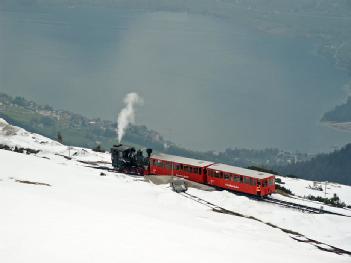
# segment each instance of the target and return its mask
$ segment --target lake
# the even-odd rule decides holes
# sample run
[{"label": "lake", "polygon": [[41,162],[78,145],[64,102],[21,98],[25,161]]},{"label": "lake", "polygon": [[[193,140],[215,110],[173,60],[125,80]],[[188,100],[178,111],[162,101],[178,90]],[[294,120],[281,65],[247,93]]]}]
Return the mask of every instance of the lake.
[{"label": "lake", "polygon": [[301,38],[278,35],[268,35],[229,19],[181,12],[169,12],[96,8],[71,8],[29,9],[0,11],[0,91],[29,98],[41,103],[91,116],[114,120],[122,106],[122,99],[127,92],[136,91],[144,98],[144,105],[137,111],[137,122],[162,133],[166,138],[189,148],[204,150],[209,149],[221,150],[227,147],[263,148],[277,147],[281,149],[314,153],[329,150],[351,141],[351,134],[337,131],[321,125],[319,121],[323,113],[345,100],[346,92],[342,87],[350,80],[350,76],[335,67],[332,62],[318,55],[316,42]]}]

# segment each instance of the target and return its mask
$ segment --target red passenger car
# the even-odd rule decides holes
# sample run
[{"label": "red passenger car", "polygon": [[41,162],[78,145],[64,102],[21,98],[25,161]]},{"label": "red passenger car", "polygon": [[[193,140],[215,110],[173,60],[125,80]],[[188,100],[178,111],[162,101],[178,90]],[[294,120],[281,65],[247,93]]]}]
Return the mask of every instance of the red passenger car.
[{"label": "red passenger car", "polygon": [[215,163],[211,162],[205,161],[188,158],[171,155],[161,154],[157,155],[152,155],[150,158],[150,170],[151,174],[162,175],[172,175],[180,177],[196,182],[206,184],[207,180],[206,173],[206,168]]},{"label": "red passenger car", "polygon": [[207,168],[207,183],[211,185],[240,192],[261,196],[265,196],[275,192],[275,176],[271,174],[261,172],[228,165],[224,164],[213,164]]},{"label": "red passenger car", "polygon": [[265,196],[275,192],[275,175],[261,172],[223,164],[188,158],[171,155],[160,154],[150,156],[150,173],[162,176],[163,175],[172,175],[184,178],[196,182],[201,183],[248,194],[260,196]]}]

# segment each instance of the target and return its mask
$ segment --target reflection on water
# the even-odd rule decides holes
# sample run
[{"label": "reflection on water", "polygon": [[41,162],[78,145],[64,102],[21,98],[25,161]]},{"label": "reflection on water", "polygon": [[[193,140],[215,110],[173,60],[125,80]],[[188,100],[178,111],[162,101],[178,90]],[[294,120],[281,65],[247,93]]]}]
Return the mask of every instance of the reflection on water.
[{"label": "reflection on water", "polygon": [[271,147],[312,152],[330,150],[332,146],[350,141],[351,134],[334,131],[319,124],[321,115],[343,99],[345,95],[342,87],[348,80],[346,74],[337,70],[326,60],[314,54],[314,44],[301,39],[264,35],[219,18],[181,13],[151,12],[133,11],[97,8],[93,9],[55,9],[46,10],[30,10],[14,12],[0,11],[0,91],[31,98],[39,102],[75,111],[91,116],[113,119],[122,106],[122,98],[127,92],[138,91],[145,99],[145,105],[137,117],[139,122],[159,131],[180,144],[199,149],[219,149],[230,146],[261,148]]}]

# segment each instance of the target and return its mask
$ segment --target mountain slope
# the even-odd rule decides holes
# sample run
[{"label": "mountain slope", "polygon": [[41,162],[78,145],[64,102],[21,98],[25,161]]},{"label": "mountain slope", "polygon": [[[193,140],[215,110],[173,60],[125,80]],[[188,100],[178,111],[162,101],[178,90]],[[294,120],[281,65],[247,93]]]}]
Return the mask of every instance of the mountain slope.
[{"label": "mountain slope", "polygon": [[[72,160],[56,154],[68,147],[35,134],[29,133],[22,129],[9,125],[2,121],[0,141],[19,147],[43,147],[38,155],[29,155],[0,150],[1,169],[0,178],[0,206],[4,212],[0,218],[0,261],[5,262],[86,262],[179,262],[180,258],[184,262],[233,262],[233,259],[248,262],[256,262],[268,257],[271,262],[318,262],[349,262],[349,256],[332,254],[318,249],[305,242],[298,242],[282,231],[272,225],[296,231],[322,242],[350,250],[350,218],[331,215],[309,214],[257,201],[244,196],[238,196],[226,191],[209,192],[189,189],[190,193],[196,195],[228,209],[246,215],[248,218],[217,213],[208,207],[188,199],[171,191],[168,185],[160,185],[148,184],[142,179],[115,173],[106,172],[104,177],[99,175],[101,171],[86,167],[79,160],[85,156],[74,156]],[[101,153],[95,154],[87,149],[83,149],[91,160],[108,162],[109,154]],[[257,217],[261,222],[249,218]],[[335,208],[344,213],[349,211]],[[47,141],[44,147],[40,141]]]},{"label": "mountain slope", "polygon": [[326,180],[334,182],[341,182],[345,184],[351,185],[351,144],[349,144],[344,147],[331,153],[327,154],[321,154],[316,156],[309,161],[301,162],[289,165],[284,167],[275,168],[283,174],[291,174],[296,175],[303,178],[311,180],[317,180],[324,181]]},{"label": "mountain slope", "polygon": [[329,112],[328,112],[323,116],[322,121],[341,122],[351,122],[351,97],[348,97],[347,101],[343,104],[335,107],[335,109]]},{"label": "mountain slope", "polygon": [[[198,204],[188,202],[165,187],[158,187],[131,179],[122,175],[102,177],[94,170],[68,164],[62,165],[46,160],[15,153],[0,151],[0,158],[5,161],[0,178],[0,205],[5,212],[0,219],[0,239],[1,243],[0,258],[3,262],[136,262],[179,262],[180,257],[184,263],[197,261],[206,262],[232,262],[233,258],[253,262],[259,261],[262,257],[262,253],[250,253],[254,251],[270,251],[274,248],[275,253],[269,253],[270,262],[281,262],[281,258],[289,255],[287,262],[347,262],[348,258],[323,252],[292,240],[284,233],[259,223],[238,217],[233,217],[217,214]],[[18,181],[32,181],[46,183],[52,186],[25,184]],[[21,165],[14,170],[14,163]]]},{"label": "mountain slope", "polygon": [[[67,148],[50,140],[9,125],[2,121],[0,140],[18,146],[40,147],[41,143],[32,138],[48,142],[39,155],[35,156],[0,150],[1,169],[0,178],[0,206],[4,212],[0,218],[0,261],[5,262],[88,262],[180,262],[198,262],[233,262],[233,258],[247,262],[256,262],[267,256],[271,262],[281,262],[282,258],[287,262],[347,262],[350,257],[324,252],[304,242],[297,242],[278,229],[248,218],[218,214],[203,205],[185,198],[171,191],[167,186],[148,184],[137,178],[115,173],[106,172],[105,176],[100,176],[100,171],[86,167],[81,163],[53,154],[62,147]],[[261,203],[242,196],[238,196],[225,192],[206,192],[190,189],[191,193],[198,195],[231,209],[235,209],[246,214],[261,217],[264,221],[296,228],[325,242],[331,242],[346,249],[351,249],[347,230],[348,218],[305,214],[297,211]],[[318,230],[320,225],[330,225],[331,221],[338,221],[337,225],[329,227],[328,232]],[[101,154],[97,156],[89,155],[96,161],[107,158],[110,154]],[[266,251],[264,255],[252,251]]]}]

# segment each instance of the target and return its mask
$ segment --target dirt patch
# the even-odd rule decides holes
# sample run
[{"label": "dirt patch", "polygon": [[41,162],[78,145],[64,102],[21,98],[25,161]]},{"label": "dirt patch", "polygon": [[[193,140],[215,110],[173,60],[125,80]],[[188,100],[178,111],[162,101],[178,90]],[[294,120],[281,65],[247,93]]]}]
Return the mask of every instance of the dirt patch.
[{"label": "dirt patch", "polygon": [[25,180],[15,180],[15,182],[26,184],[39,185],[45,186],[49,186],[50,187],[51,185],[46,183],[36,182]]}]

